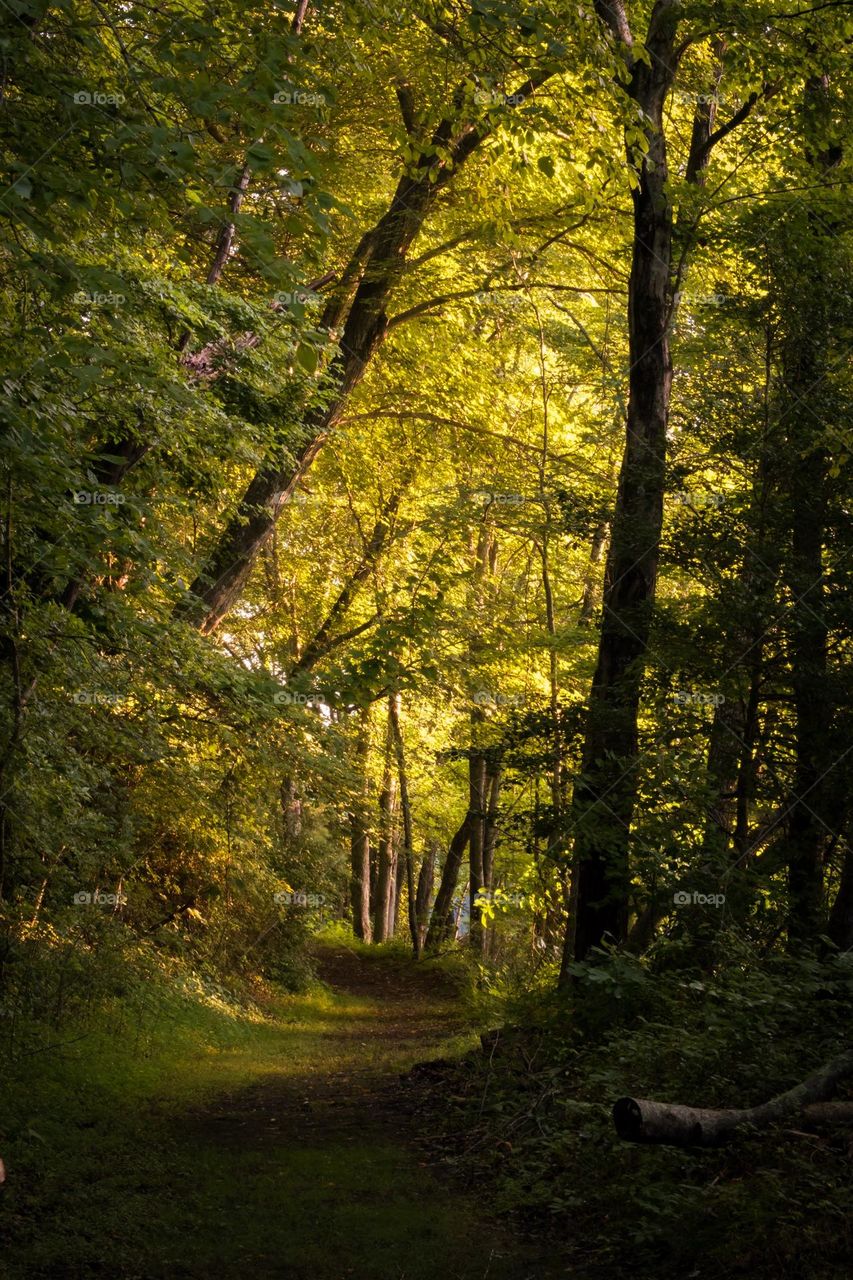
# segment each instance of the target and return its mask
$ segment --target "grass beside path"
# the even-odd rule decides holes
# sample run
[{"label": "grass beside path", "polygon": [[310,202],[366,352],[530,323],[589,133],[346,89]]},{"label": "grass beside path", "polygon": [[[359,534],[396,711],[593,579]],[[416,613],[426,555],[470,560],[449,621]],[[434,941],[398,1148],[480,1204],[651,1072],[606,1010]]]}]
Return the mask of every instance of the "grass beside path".
[{"label": "grass beside path", "polygon": [[327,988],[306,996],[276,998],[261,1018],[243,1018],[210,1004],[176,1003],[168,1023],[141,1045],[93,1035],[37,1058],[8,1086],[0,1124],[0,1148],[9,1170],[0,1208],[5,1242],[0,1259],[3,1280],[106,1277],[116,1280],[277,1277],[307,1280],[540,1280],[546,1269],[422,1164],[400,1105],[398,1075],[419,1060],[463,1052],[473,1040],[443,975],[395,952],[325,943],[318,946],[318,964]]}]

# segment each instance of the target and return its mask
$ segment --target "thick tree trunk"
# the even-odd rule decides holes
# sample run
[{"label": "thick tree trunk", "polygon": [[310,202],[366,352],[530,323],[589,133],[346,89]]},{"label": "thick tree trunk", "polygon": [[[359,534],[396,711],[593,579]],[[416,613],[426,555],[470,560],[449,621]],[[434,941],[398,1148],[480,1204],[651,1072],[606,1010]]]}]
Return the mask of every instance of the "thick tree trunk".
[{"label": "thick tree trunk", "polygon": [[[331,335],[340,334],[337,353],[328,372],[338,391],[329,407],[307,409],[301,439],[271,456],[250,483],[238,508],[176,613],[205,633],[213,632],[239,598],[259,553],[271,535],[284,504],[321,449],[387,332],[388,318],[385,309],[404,270],[408,250],[419,233],[437,197],[491,130],[462,123],[455,138],[451,119],[443,117],[412,173],[401,176],[389,208],[373,229],[362,238],[324,312],[320,327]],[[528,78],[511,96],[514,108],[522,104],[551,73],[543,70]]]},{"label": "thick tree trunk", "polygon": [[[637,788],[637,724],[641,682],[655,596],[665,477],[666,433],[672,375],[669,346],[669,315],[672,248],[672,212],[668,192],[667,150],[662,121],[663,103],[674,77],[677,4],[658,1],[652,15],[646,42],[651,62],[633,61],[629,95],[642,110],[648,147],[633,195],[634,238],[629,293],[629,392],[627,433],[606,567],[598,661],[591,691],[581,777],[576,782],[572,815],[577,902],[574,954],[579,959],[606,940],[623,942],[627,935],[630,876],[628,862],[629,839]],[[623,5],[597,5],[599,15],[624,43],[627,30]],[[566,947],[561,981],[567,981],[571,954]]]},{"label": "thick tree trunk", "polygon": [[250,483],[239,506],[177,613],[205,633],[213,632],[240,596],[257,556],[274,529],[276,521],[300,478],[305,474],[343,412],[350,394],[362,379],[367,366],[385,336],[388,318],[384,310],[401,274],[409,247],[420,230],[436,191],[425,175],[401,177],[389,208],[372,232],[362,239],[338,289],[329,300],[320,325],[332,333],[347,310],[347,293],[358,280],[329,376],[337,385],[337,392],[330,406],[308,411],[302,429],[302,444],[292,444],[271,456]]},{"label": "thick tree trunk", "polygon": [[[788,318],[788,335],[782,346],[782,387],[780,408],[788,445],[789,508],[792,514],[792,545],[787,577],[791,598],[789,617],[789,650],[796,717],[796,761],[787,837],[789,903],[788,942],[796,947],[815,942],[825,928],[824,881],[824,853],[834,817],[831,741],[835,709],[830,690],[824,553],[827,519],[827,485],[830,462],[824,425],[814,411],[814,392],[826,380],[828,358],[836,331],[831,280],[826,278],[834,236],[821,217],[808,213],[808,241],[804,246],[801,231],[779,274]],[[817,178],[827,174],[841,156],[829,148],[824,128],[831,127],[832,111],[827,77],[813,76],[806,84],[803,107],[807,157]],[[799,278],[790,276],[790,259],[802,265]],[[818,126],[814,145],[809,134]]]}]

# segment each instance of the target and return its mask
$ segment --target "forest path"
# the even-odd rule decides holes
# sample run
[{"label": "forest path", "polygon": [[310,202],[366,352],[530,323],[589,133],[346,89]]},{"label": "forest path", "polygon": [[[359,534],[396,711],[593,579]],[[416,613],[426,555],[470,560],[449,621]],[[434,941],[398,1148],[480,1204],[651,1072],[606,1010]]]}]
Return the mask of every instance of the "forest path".
[{"label": "forest path", "polygon": [[267,1076],[247,1090],[223,1095],[199,1116],[203,1132],[216,1136],[224,1145],[286,1141],[296,1146],[360,1145],[367,1135],[407,1141],[399,1077],[411,1064],[428,1059],[466,1035],[466,1026],[446,977],[434,970],[425,972],[401,955],[359,952],[344,945],[323,944],[315,949],[314,960],[321,980],[337,995],[340,1009],[328,1012],[314,1032],[319,1038],[315,1052],[298,1072]]},{"label": "forest path", "polygon": [[170,996],[156,988],[143,1030],[128,1016],[106,1031],[101,1017],[58,1051],[25,1059],[20,1077],[9,1083],[19,1120],[3,1146],[10,1173],[0,1199],[0,1278],[8,1280],[552,1280],[565,1276],[546,1250],[523,1240],[488,1212],[488,1188],[467,1194],[429,1166],[422,1092],[400,1082],[415,1062],[465,1053],[478,1041],[446,974],[433,963],[416,964],[401,947],[363,948],[328,939],[314,942],[315,959],[325,986],[297,996],[258,992],[263,1007],[250,1014],[212,989]]},{"label": "forest path", "polygon": [[182,1259],[171,1275],[280,1277],[295,1280],[538,1280],[555,1273],[526,1246],[474,1208],[472,1201],[433,1176],[416,1147],[399,1076],[415,1062],[464,1048],[465,1027],[451,986],[435,968],[424,969],[400,955],[323,945],[316,954],[320,977],[335,992],[335,1005],[313,1029],[312,1046],[295,1069],[260,1078],[249,1087],[221,1095],[194,1113],[183,1134],[204,1166],[229,1169],[227,1203],[200,1205],[205,1216],[228,1218],[228,1248],[215,1269],[199,1255],[195,1268]]}]

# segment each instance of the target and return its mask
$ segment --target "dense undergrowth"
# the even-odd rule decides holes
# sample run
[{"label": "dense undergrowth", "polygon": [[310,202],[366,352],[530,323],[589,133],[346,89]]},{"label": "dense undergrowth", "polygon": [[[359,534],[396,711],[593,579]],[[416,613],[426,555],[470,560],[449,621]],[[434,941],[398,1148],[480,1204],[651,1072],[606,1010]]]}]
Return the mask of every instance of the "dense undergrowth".
[{"label": "dense undergrowth", "polygon": [[[8,1174],[1,1205],[12,1256],[27,1259],[33,1275],[39,1275],[43,1249],[48,1262],[67,1252],[70,1259],[89,1254],[109,1274],[118,1274],[122,1241],[145,1221],[145,1198],[167,1179],[168,1125],[152,1108],[180,1109],[201,1097],[272,1069],[282,1050],[281,1014],[288,998],[262,979],[228,982],[206,977],[182,961],[134,939],[124,927],[101,921],[97,945],[43,930],[22,941],[7,979],[0,1028],[4,1103],[0,1133],[0,1149]],[[303,1027],[321,1015],[325,998],[319,991],[299,1006]],[[116,1205],[121,1204],[121,1224],[115,1221]],[[44,1232],[46,1210],[52,1227]]]},{"label": "dense undergrowth", "polygon": [[617,1139],[611,1114],[614,1101],[621,1096],[645,1097],[697,1106],[739,1107],[761,1102],[789,1088],[849,1043],[853,1014],[853,964],[849,955],[820,960],[776,958],[759,961],[731,938],[727,960],[712,975],[688,968],[665,946],[642,962],[619,955],[578,967],[572,1000],[518,990],[494,980],[479,1002],[494,1020],[509,1019],[502,1032],[485,1037],[483,1049],[430,1075],[428,1105],[443,1116],[447,1134],[463,1135],[450,1156],[442,1142],[435,1147],[459,1174],[488,1190],[499,1213],[510,1215],[531,1238],[544,1233],[570,1257],[574,1274],[799,1277],[827,1280],[848,1275],[853,1236],[849,1187],[850,1129],[825,1130],[790,1121],[771,1130],[745,1133],[724,1148],[713,1150],[633,1145]]},{"label": "dense undergrowth", "polygon": [[[483,1050],[465,1053],[466,1039],[448,1035],[443,1063],[413,1076],[417,1136],[428,1146],[431,1164],[448,1169],[450,1195],[472,1185],[494,1213],[538,1249],[543,1242],[579,1276],[609,1274],[776,1277],[785,1274],[825,1280],[846,1275],[853,1234],[849,1201],[850,1133],[784,1124],[713,1151],[634,1146],[618,1140],[610,1115],[615,1098],[626,1095],[712,1106],[752,1105],[788,1088],[842,1048],[853,1021],[853,967],[849,956],[797,959],[752,956],[742,942],[729,938],[713,973],[693,967],[675,944],[662,944],[642,961],[617,954],[577,968],[571,998],[554,996],[548,966],[472,966],[458,952],[426,964],[462,1027],[503,1027],[483,1037]],[[145,1259],[151,1212],[168,1239],[180,1237],[183,1209],[165,1207],[177,1180],[193,1178],[192,1211],[204,1218],[223,1193],[214,1159],[175,1136],[188,1110],[213,1097],[282,1074],[309,1073],[343,1052],[335,1028],[366,1016],[363,1003],[331,993],[315,980],[310,956],[321,946],[346,947],[368,969],[386,970],[391,986],[415,966],[400,943],[378,948],[352,942],[340,925],[280,961],[290,991],[261,977],[212,975],[131,936],[125,927],[101,918],[97,940],[34,930],[7,965],[6,1001],[0,1023],[5,1102],[0,1147],[10,1173],[2,1208],[14,1256],[31,1259],[18,1275],[50,1276],[65,1252],[74,1262],[69,1275],[159,1275],[157,1269],[128,1270],[127,1253]],[[397,1053],[400,1070],[419,1056],[416,1044]],[[360,1052],[383,1055],[368,1033]],[[45,1206],[51,1206],[52,1231],[41,1231]],[[122,1226],[105,1225],[121,1202]]]}]

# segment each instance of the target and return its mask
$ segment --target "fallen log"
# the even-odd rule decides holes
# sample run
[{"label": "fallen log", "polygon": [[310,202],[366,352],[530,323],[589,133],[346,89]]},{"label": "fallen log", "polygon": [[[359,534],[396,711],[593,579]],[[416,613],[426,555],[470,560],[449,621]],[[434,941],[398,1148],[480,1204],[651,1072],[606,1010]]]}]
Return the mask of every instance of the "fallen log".
[{"label": "fallen log", "polygon": [[800,1115],[813,1121],[832,1119],[842,1121],[850,1117],[850,1104],[842,1102],[826,1105],[841,1081],[853,1074],[853,1050],[838,1055],[791,1089],[757,1106],[739,1109],[719,1109],[697,1108],[645,1099],[621,1098],[614,1105],[613,1118],[618,1136],[627,1141],[685,1146],[692,1145],[710,1147],[722,1145],[738,1131],[748,1127],[765,1128],[782,1119]]},{"label": "fallen log", "polygon": [[812,1125],[836,1125],[848,1123],[853,1123],[853,1101],[828,1101],[808,1105],[803,1109],[802,1116],[805,1121]]}]

